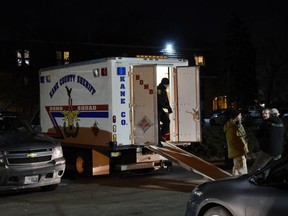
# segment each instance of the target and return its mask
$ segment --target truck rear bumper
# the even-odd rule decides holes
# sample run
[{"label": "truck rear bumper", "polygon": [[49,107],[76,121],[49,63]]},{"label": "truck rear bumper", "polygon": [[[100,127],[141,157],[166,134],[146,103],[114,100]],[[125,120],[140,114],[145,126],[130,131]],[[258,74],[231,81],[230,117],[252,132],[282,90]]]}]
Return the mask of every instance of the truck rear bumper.
[{"label": "truck rear bumper", "polygon": [[30,188],[34,188],[43,186],[59,184],[64,173],[65,169],[65,159],[61,160],[57,160],[56,164],[52,164],[48,166],[47,165],[40,167],[35,167],[31,166],[30,168],[20,166],[14,167],[8,169],[5,167],[0,167],[0,191],[14,190]]}]

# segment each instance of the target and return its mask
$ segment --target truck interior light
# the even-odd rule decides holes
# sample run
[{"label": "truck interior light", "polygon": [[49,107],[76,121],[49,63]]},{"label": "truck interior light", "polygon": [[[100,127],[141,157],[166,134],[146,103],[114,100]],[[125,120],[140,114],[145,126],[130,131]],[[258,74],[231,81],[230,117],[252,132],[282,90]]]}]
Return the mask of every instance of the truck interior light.
[{"label": "truck interior light", "polygon": [[113,141],[116,142],[117,140],[117,135],[115,134],[113,134]]},{"label": "truck interior light", "polygon": [[117,157],[121,156],[121,152],[111,152],[111,157]]},{"label": "truck interior light", "polygon": [[105,68],[101,68],[101,76],[107,76],[108,74],[106,66]]},{"label": "truck interior light", "polygon": [[47,75],[46,78],[46,82],[49,83],[51,82],[51,75]]},{"label": "truck interior light", "polygon": [[100,72],[99,68],[95,69],[93,71],[93,76],[95,77],[99,77],[100,76]]},{"label": "truck interior light", "polygon": [[126,68],[124,67],[117,67],[117,75],[126,75]]}]

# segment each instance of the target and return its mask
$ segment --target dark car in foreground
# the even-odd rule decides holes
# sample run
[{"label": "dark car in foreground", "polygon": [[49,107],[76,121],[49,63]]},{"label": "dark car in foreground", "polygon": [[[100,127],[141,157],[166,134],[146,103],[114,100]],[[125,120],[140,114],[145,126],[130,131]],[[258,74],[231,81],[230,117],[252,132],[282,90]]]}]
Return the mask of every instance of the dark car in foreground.
[{"label": "dark car in foreground", "polygon": [[288,157],[285,157],[267,165],[267,166],[251,174],[214,181],[204,183],[195,187],[187,204],[186,212],[185,216],[277,216],[286,216],[288,211]]},{"label": "dark car in foreground", "polygon": [[60,143],[56,140],[38,133],[29,126],[25,120],[15,113],[0,111],[0,191],[6,191],[22,189],[39,187],[44,190],[52,190],[56,189],[64,173],[65,167],[65,161]]}]

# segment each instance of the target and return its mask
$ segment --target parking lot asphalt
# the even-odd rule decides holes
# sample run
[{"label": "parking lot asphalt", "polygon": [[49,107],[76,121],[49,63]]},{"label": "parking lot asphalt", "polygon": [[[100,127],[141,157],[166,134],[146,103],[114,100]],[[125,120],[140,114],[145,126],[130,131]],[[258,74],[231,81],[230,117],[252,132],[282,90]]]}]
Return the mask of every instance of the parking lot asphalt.
[{"label": "parking lot asphalt", "polygon": [[0,203],[1,215],[6,216],[32,216],[36,215],[47,216],[79,216],[83,215],[88,216],[128,216],[138,216],[150,215],[173,216],[184,215],[187,201],[193,188],[200,183],[207,181],[207,179],[191,171],[188,171],[178,165],[174,165],[168,169],[160,169],[148,172],[135,172],[115,173],[105,176],[96,176],[88,178],[80,178],[72,180],[64,178],[59,186],[55,191],[43,192],[37,189],[35,190],[1,194],[0,197]]}]

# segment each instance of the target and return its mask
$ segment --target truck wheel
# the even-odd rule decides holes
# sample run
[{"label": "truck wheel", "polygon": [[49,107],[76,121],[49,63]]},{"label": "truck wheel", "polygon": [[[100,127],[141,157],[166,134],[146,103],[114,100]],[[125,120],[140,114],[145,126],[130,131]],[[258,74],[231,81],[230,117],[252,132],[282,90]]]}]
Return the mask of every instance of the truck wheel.
[{"label": "truck wheel", "polygon": [[84,159],[82,155],[78,155],[76,158],[75,163],[76,170],[79,175],[80,173],[80,175],[84,173],[84,168],[85,164],[84,163]]},{"label": "truck wheel", "polygon": [[76,154],[75,159],[75,170],[78,176],[83,176],[87,177],[92,176],[92,163],[91,152],[89,151],[85,152],[82,152],[78,154]]},{"label": "truck wheel", "polygon": [[77,175],[75,165],[75,155],[74,151],[71,150],[66,148],[63,148],[64,157],[66,161],[66,166],[65,171],[63,177],[63,178],[74,179],[75,179]]}]

